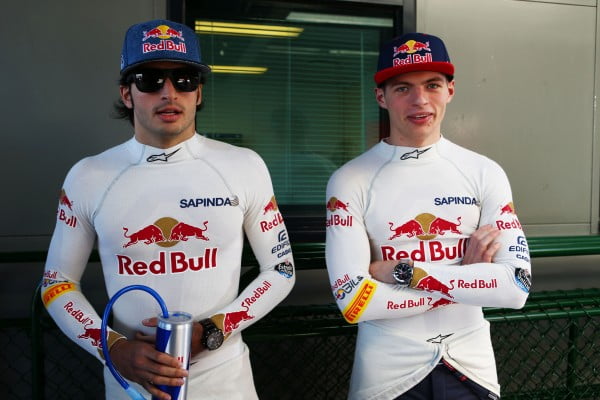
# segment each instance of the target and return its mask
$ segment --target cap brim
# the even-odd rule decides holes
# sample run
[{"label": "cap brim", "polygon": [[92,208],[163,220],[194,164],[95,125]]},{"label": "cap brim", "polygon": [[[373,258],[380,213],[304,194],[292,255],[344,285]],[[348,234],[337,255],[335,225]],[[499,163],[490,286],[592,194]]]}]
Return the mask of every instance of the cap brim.
[{"label": "cap brim", "polygon": [[211,68],[207,65],[183,60],[179,60],[170,58],[166,58],[162,59],[158,57],[157,59],[147,60],[134,64],[130,65],[126,68],[121,71],[121,76],[125,75],[134,69],[142,65],[153,62],[159,62],[163,61],[184,64],[194,67],[199,70],[203,74],[207,74],[211,72]]},{"label": "cap brim", "polygon": [[431,62],[427,63],[416,63],[398,66],[385,69],[379,71],[374,75],[374,79],[377,85],[379,85],[388,79],[397,75],[412,72],[427,71],[438,72],[450,76],[454,76],[454,65],[448,62]]}]

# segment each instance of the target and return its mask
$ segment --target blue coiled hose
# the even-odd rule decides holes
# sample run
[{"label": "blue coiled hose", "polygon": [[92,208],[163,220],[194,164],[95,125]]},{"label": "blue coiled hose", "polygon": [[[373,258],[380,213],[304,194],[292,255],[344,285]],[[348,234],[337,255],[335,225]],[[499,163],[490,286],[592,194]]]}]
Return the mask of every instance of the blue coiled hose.
[{"label": "blue coiled hose", "polygon": [[142,290],[152,295],[156,299],[160,306],[164,317],[168,319],[169,313],[165,303],[158,293],[149,287],[142,285],[130,285],[132,286],[127,286],[118,291],[110,300],[107,305],[104,312],[101,327],[101,337],[102,349],[106,364],[112,374],[119,383],[133,400],[144,400],[144,397],[123,378],[114,367],[109,355],[107,339],[107,321],[113,305],[118,298],[125,293],[134,290]]}]

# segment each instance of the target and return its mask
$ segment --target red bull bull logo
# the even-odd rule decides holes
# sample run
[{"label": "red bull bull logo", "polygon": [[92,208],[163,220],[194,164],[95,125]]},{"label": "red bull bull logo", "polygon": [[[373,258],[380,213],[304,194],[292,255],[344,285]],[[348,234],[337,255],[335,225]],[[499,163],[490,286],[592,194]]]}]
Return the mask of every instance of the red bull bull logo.
[{"label": "red bull bull logo", "polygon": [[505,205],[500,207],[500,218],[507,217],[512,218],[508,221],[504,220],[497,220],[496,223],[498,229],[502,230],[506,230],[517,229],[522,230],[522,226],[519,221],[516,214],[516,210],[514,205],[512,201]]},{"label": "red bull bull logo", "polygon": [[263,215],[265,215],[270,212],[277,212],[278,210],[278,204],[277,204],[275,196],[272,196],[268,203],[267,204],[263,209]]},{"label": "red bull bull logo", "polygon": [[326,221],[326,227],[334,226],[351,227],[353,222],[353,215],[348,215],[344,216],[337,214],[337,211],[342,211],[346,213],[349,213],[348,207],[350,203],[345,203],[336,197],[331,197],[327,202],[326,207],[329,212],[332,213]]},{"label": "red bull bull logo", "polygon": [[442,298],[441,298],[432,303],[430,300],[430,308],[427,310],[429,311],[438,307],[440,307],[451,304],[454,304],[454,302],[448,299]]},{"label": "red bull bull logo", "polygon": [[[425,43],[413,40],[410,40],[399,46],[394,46],[393,51],[393,65],[396,66],[417,63],[421,63],[432,62],[431,50],[429,46],[429,42],[425,42]],[[421,53],[425,52],[425,54]]]},{"label": "red bull bull logo", "polygon": [[204,221],[202,227],[197,227],[174,219],[169,217],[164,217],[151,224],[129,234],[129,228],[123,227],[124,233],[124,237],[129,240],[122,246],[125,248],[138,244],[143,244],[147,245],[156,244],[162,247],[172,247],[181,241],[185,242],[191,239],[209,241],[209,238],[204,234],[207,230],[208,221]]},{"label": "red bull bull logo", "polygon": [[421,290],[433,293],[438,293],[443,295],[447,298],[454,298],[450,293],[451,287],[448,286],[434,277],[427,274],[422,268],[414,267],[413,282],[417,282],[415,284],[411,284],[411,287],[418,290]]},{"label": "red bull bull logo", "polygon": [[399,46],[394,46],[394,50],[393,57],[394,57],[400,54],[411,54],[415,53],[419,51],[426,51],[431,52],[431,49],[429,47],[429,42],[424,42],[416,41],[412,39]]},{"label": "red bull bull logo", "polygon": [[64,223],[68,226],[74,228],[77,226],[77,218],[71,213],[73,209],[73,203],[68,197],[64,189],[61,189],[59,200],[59,207],[57,211],[57,216],[58,220]]},{"label": "red bull bull logo", "polygon": [[[160,25],[152,29],[143,32],[142,39],[142,49],[143,53],[149,53],[149,52],[165,50],[186,53],[185,39],[182,31],[178,31],[166,25]],[[176,39],[177,43],[172,40]]]},{"label": "red bull bull logo", "polygon": [[269,201],[263,209],[263,215],[270,213],[276,213],[271,219],[260,221],[260,228],[262,232],[266,232],[284,224],[283,218],[280,212],[278,212],[278,206],[274,195]]},{"label": "red bull bull logo", "polygon": [[500,213],[501,215],[506,214],[510,214],[515,215],[516,213],[515,208],[513,202],[510,202],[500,208]]},{"label": "red bull bull logo", "polygon": [[183,35],[182,31],[178,31],[166,25],[160,25],[148,31],[144,31],[142,40],[145,41],[151,38],[168,39],[175,38],[184,41]]},{"label": "red bull bull logo", "polygon": [[248,313],[249,307],[245,306],[245,310],[228,313],[225,315],[223,325],[223,332],[227,334],[238,328],[241,322],[251,320],[256,318]]},{"label": "red bull bull logo", "polygon": [[84,328],[84,333],[79,335],[78,338],[83,339],[87,339],[91,340],[93,346],[97,347],[100,349],[102,348],[101,333],[101,329],[99,328]]},{"label": "red bull bull logo", "polygon": [[394,227],[394,223],[389,222],[389,228],[393,233],[388,240],[392,240],[404,236],[411,238],[415,236],[422,240],[430,240],[434,238],[438,235],[444,235],[447,233],[453,233],[459,235],[463,234],[459,227],[461,224],[461,217],[458,217],[456,222],[451,221],[428,213],[424,213],[416,216],[415,218]]},{"label": "red bull bull logo", "polygon": [[73,204],[71,200],[68,197],[64,189],[61,189],[60,195],[59,198],[59,205],[63,205],[67,207],[70,210],[74,209],[73,208]]}]

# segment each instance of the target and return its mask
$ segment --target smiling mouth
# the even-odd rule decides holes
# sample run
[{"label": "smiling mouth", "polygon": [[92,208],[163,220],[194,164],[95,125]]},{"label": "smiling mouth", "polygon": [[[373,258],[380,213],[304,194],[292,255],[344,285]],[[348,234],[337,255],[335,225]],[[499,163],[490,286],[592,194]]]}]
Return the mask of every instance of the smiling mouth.
[{"label": "smiling mouth", "polygon": [[427,118],[431,116],[433,114],[426,113],[428,114],[419,114],[411,115],[409,118],[416,120],[422,120]]}]

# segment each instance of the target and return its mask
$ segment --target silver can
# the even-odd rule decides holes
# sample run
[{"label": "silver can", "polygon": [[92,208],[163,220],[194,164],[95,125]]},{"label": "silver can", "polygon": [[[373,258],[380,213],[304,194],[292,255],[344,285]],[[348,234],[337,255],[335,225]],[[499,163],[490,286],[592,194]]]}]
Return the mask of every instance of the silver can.
[{"label": "silver can", "polygon": [[[184,312],[176,311],[169,313],[169,317],[165,318],[161,313],[158,317],[158,323],[156,333],[156,349],[177,358],[186,369],[189,369],[189,365],[191,352],[191,344],[193,320],[191,315]],[[183,378],[184,382],[183,386],[176,386],[156,385],[160,390],[169,394],[172,400],[185,400],[187,397],[187,378]]]}]

